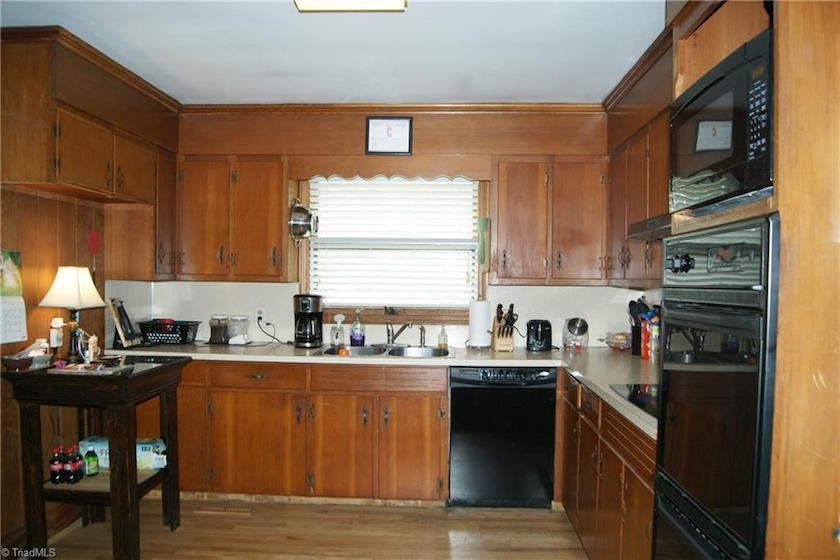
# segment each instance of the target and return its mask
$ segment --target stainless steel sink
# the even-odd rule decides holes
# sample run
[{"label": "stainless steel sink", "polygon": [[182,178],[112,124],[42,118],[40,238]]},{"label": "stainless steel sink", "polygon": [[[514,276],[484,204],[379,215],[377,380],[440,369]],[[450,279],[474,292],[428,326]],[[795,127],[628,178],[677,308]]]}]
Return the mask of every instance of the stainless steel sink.
[{"label": "stainless steel sink", "polygon": [[449,349],[433,347],[406,346],[392,348],[388,351],[389,356],[416,358],[445,357],[449,356]]},{"label": "stainless steel sink", "polygon": [[[375,356],[384,354],[387,350],[387,348],[380,346],[350,346],[345,348],[349,353],[349,357],[358,356]],[[323,355],[331,355],[333,356],[338,355],[338,347],[328,347],[319,353]]]}]

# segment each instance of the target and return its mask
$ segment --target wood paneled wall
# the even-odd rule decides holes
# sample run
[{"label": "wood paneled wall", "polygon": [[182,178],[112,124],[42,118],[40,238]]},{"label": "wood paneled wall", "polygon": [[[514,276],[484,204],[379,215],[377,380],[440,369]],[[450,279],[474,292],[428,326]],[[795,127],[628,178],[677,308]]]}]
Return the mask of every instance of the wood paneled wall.
[{"label": "wood paneled wall", "polygon": [[838,334],[840,256],[840,108],[837,103],[840,90],[840,44],[835,37],[840,26],[840,2],[776,2],[775,7],[775,128],[775,175],[780,218],[781,246],[774,424],[766,558],[840,559],[840,545],[831,532],[840,528],[840,338]]},{"label": "wood paneled wall", "polygon": [[[606,153],[606,116],[599,105],[418,106],[330,105],[280,106],[186,107],[180,118],[180,153],[187,155],[244,155],[281,154],[289,157],[292,179],[309,179],[313,174],[348,173],[364,175],[399,172],[426,175],[464,175],[477,180],[490,180],[490,157],[494,155],[602,155]],[[370,115],[401,115],[413,117],[413,144],[411,156],[365,156],[366,117]]]},{"label": "wood paneled wall", "polygon": [[[24,298],[27,310],[28,342],[2,345],[2,354],[6,355],[25,347],[36,339],[48,337],[50,317],[59,315],[68,318],[67,310],[37,307],[49,288],[59,265],[93,266],[93,257],[88,249],[88,232],[97,231],[104,245],[104,219],[102,205],[25,191],[3,186],[0,190],[0,209],[2,213],[0,244],[3,249],[20,251]],[[4,380],[0,388],[2,427],[2,469],[0,473],[0,489],[3,493],[0,508],[0,532],[4,546],[21,542],[23,535],[23,516],[20,471],[20,452],[18,407],[11,394],[11,386]],[[78,441],[76,409],[57,407],[42,407],[43,452],[46,460],[48,450],[59,444],[68,445]],[[53,531],[65,525],[77,515],[79,508],[61,504],[49,504],[48,521]],[[104,341],[104,311],[99,309],[81,311],[81,326],[85,331],[96,334]],[[96,256],[95,281],[100,294],[104,294],[105,263],[103,245]],[[66,354],[68,337],[65,331],[65,345],[60,354]]]}]

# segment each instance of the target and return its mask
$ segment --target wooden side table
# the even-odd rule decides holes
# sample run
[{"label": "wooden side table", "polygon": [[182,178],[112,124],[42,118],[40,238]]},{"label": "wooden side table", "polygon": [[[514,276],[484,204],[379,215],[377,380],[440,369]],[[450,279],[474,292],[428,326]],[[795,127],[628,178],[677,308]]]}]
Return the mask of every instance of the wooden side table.
[{"label": "wooden side table", "polygon": [[[20,415],[23,491],[28,547],[44,547],[48,544],[44,500],[112,507],[112,542],[114,558],[136,559],[140,556],[139,529],[139,499],[158,484],[162,483],[163,522],[174,531],[180,525],[179,472],[177,413],[177,387],[181,379],[181,370],[191,359],[187,358],[128,358],[133,370],[117,374],[66,372],[58,373],[46,370],[3,373],[3,377],[11,382],[14,397],[20,404]],[[41,451],[40,405],[53,405],[100,409],[102,415],[104,435],[109,439],[109,469],[73,485],[53,485],[42,477],[44,461]],[[160,397],[161,432],[167,447],[167,467],[157,470],[136,470],[136,406],[156,396]]]}]

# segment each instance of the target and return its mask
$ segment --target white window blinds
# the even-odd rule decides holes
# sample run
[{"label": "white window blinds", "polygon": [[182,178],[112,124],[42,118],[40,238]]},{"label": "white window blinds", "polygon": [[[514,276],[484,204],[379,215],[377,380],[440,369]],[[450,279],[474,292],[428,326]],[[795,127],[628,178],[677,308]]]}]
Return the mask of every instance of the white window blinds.
[{"label": "white window blinds", "polygon": [[319,216],[319,233],[309,241],[309,292],[321,295],[328,306],[393,306],[451,308],[465,308],[477,296],[478,276],[477,259],[478,184],[464,179],[411,180],[399,178],[351,179],[318,179],[310,180],[310,208]]}]

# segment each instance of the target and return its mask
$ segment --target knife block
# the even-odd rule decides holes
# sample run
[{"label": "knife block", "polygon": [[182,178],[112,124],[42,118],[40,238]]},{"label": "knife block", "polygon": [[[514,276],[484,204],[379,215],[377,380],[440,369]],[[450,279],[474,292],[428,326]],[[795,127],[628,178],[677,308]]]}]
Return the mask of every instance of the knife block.
[{"label": "knife block", "polygon": [[499,333],[502,328],[503,322],[494,320],[492,328],[491,339],[491,349],[497,352],[513,352],[514,348],[513,339],[513,328],[509,335]]}]

